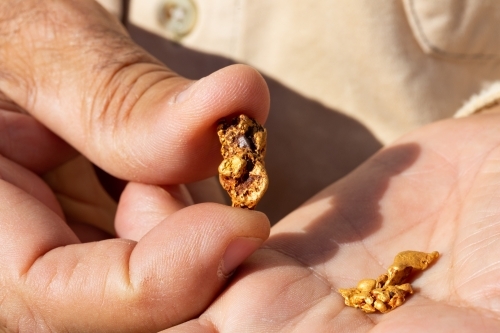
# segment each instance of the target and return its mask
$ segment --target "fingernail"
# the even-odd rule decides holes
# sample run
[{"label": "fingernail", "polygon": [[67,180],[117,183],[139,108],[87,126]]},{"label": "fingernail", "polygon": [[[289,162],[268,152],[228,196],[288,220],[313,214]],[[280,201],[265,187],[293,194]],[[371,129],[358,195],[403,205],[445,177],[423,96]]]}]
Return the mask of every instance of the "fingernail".
[{"label": "fingernail", "polygon": [[191,97],[190,96],[195,89],[194,87],[198,81],[194,81],[194,82],[188,84],[184,90],[177,94],[174,100],[174,103],[181,103],[189,99]]},{"label": "fingernail", "polygon": [[226,250],[223,257],[221,266],[222,274],[226,276],[230,275],[242,262],[260,247],[263,242],[263,240],[259,238],[242,237],[238,237],[231,241]]}]

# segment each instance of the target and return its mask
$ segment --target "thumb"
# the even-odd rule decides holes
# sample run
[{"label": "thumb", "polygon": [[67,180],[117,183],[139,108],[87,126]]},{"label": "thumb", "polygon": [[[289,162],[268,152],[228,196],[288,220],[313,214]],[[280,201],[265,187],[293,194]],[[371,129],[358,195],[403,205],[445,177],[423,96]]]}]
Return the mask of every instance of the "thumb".
[{"label": "thumb", "polygon": [[54,205],[54,198],[47,194],[48,189],[42,181],[33,174],[9,161],[0,157],[0,168],[4,180],[0,180],[0,192],[3,200],[0,204],[0,296],[1,302],[0,321],[7,331],[32,332],[36,331],[103,332],[155,332],[193,318],[203,311],[216,296],[233,270],[269,236],[269,222],[264,214],[215,204],[194,205],[169,215],[154,227],[138,242],[122,239],[113,239],[81,244],[59,215],[48,207]]},{"label": "thumb", "polygon": [[0,3],[0,30],[12,37],[0,39],[0,90],[11,99],[80,151],[100,167],[117,177],[140,182],[171,184],[198,180],[214,174],[216,165],[220,160],[218,143],[215,128],[219,119],[238,113],[245,113],[261,122],[265,121],[269,105],[268,89],[263,79],[253,68],[241,65],[230,66],[196,82],[180,77],[133,43],[121,25],[94,1],[34,0],[19,1],[5,0]]}]

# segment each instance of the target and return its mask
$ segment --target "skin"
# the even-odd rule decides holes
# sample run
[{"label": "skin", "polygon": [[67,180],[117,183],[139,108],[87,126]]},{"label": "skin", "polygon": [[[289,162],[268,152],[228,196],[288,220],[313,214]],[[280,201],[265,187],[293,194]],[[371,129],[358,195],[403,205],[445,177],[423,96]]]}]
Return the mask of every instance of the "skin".
[{"label": "skin", "polygon": [[[496,107],[496,113],[475,115],[468,118],[446,120],[421,128],[382,150],[349,175],[318,194],[273,227],[269,240],[239,268],[231,284],[203,315],[196,319],[163,332],[190,332],[194,333],[237,332],[496,332],[500,324],[499,292],[500,288],[500,244],[497,239],[500,232],[500,209],[498,203],[500,174],[498,164],[500,157],[500,109]],[[412,283],[416,293],[401,307],[387,314],[368,315],[358,310],[346,307],[336,289],[353,287],[363,278],[375,278],[391,264],[395,254],[404,250],[439,251],[441,256],[423,272],[416,275]]]},{"label": "skin", "polygon": [[[263,79],[254,69],[246,66],[232,66],[196,82],[179,77],[132,42],[121,25],[94,1],[32,0],[7,0],[0,3],[0,213],[0,332],[156,332],[194,318],[207,308],[226,283],[233,269],[257,248],[269,235],[269,221],[263,213],[240,210],[214,203],[189,206],[194,200],[182,184],[201,180],[214,174],[220,161],[218,139],[215,131],[218,120],[243,111],[263,123],[267,116],[269,101],[268,91]],[[115,227],[117,239],[105,232],[109,226],[101,215],[103,207],[93,201],[101,190],[86,176],[96,176],[80,153],[107,172],[128,182],[116,208]],[[69,186],[59,183],[64,172],[52,173],[74,162],[78,164],[76,176]],[[73,200],[69,207],[86,208],[88,217],[76,221],[61,204],[64,197]]]}]

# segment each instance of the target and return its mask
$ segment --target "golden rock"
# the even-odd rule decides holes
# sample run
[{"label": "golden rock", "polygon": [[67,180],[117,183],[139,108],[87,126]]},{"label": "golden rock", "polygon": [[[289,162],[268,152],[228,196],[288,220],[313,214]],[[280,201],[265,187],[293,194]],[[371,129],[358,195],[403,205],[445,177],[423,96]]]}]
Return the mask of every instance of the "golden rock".
[{"label": "golden rock", "polygon": [[373,313],[377,311],[384,313],[388,312],[400,306],[405,302],[406,296],[414,292],[410,284],[406,281],[414,269],[417,270],[425,270],[439,256],[438,252],[427,253],[415,251],[405,251],[396,255],[393,264],[388,268],[387,273],[381,275],[377,280],[369,279],[360,280],[356,288],[342,289],[337,290],[343,297],[347,306],[358,308],[367,313]]},{"label": "golden rock", "polygon": [[263,196],[268,187],[268,177],[265,168],[264,158],[266,153],[267,135],[265,128],[252,119],[245,115],[241,115],[228,121],[222,121],[218,126],[217,133],[222,146],[221,153],[224,159],[219,166],[219,179],[222,186],[228,193],[231,199],[233,207],[237,207],[250,209],[254,209],[257,204]]}]

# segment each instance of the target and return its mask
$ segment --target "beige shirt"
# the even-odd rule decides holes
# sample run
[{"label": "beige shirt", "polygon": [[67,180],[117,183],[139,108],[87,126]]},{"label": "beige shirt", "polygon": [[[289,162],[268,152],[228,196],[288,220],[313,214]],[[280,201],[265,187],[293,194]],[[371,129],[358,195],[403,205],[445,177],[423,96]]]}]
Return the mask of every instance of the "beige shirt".
[{"label": "beige shirt", "polygon": [[[492,0],[446,0],[436,1],[414,0],[394,1],[344,0],[130,0],[127,26],[133,38],[179,74],[192,78],[199,78],[233,62],[245,63],[255,67],[266,77],[270,88],[272,104],[268,122],[269,144],[267,163],[270,176],[270,187],[259,208],[267,213],[272,221],[276,221],[323,187],[349,172],[382,146],[404,134],[428,123],[452,116],[460,109],[459,114],[466,115],[493,104],[500,99],[500,84],[492,84],[500,79],[500,1]],[[175,11],[173,16],[165,17],[165,4]],[[120,1],[114,1],[114,13],[120,13]]]}]

